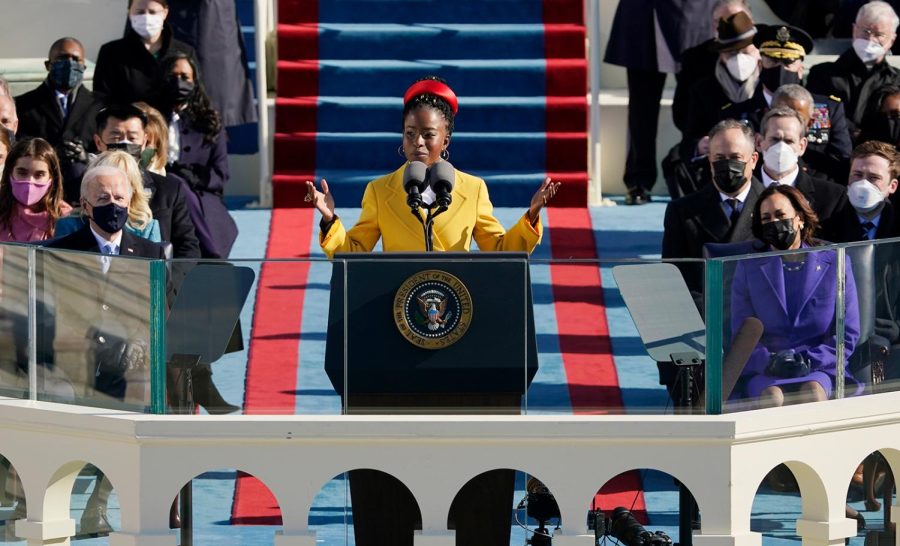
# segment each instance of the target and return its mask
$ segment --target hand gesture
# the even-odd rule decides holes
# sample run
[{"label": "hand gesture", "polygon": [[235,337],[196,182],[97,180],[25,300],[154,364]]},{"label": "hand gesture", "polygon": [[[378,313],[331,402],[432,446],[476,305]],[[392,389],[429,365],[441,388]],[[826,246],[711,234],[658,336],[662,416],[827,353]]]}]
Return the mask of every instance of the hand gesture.
[{"label": "hand gesture", "polygon": [[529,218],[534,224],[539,217],[541,209],[549,203],[556,194],[561,184],[560,182],[554,182],[548,177],[547,177],[532,198],[528,212]]},{"label": "hand gesture", "polygon": [[81,139],[76,137],[75,139],[71,140],[63,141],[61,145],[63,158],[71,162],[87,163],[88,159],[84,144]]},{"label": "hand gesture", "polygon": [[326,179],[321,179],[321,191],[317,190],[314,181],[306,181],[307,191],[304,201],[313,205],[321,214],[325,223],[331,222],[334,217],[335,202],[330,192]]}]

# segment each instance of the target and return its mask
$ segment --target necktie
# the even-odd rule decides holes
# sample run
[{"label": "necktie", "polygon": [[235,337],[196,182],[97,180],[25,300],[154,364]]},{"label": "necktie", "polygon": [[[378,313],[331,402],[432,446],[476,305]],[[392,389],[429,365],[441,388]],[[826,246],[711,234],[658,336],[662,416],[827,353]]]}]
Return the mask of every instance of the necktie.
[{"label": "necktie", "polygon": [[870,239],[874,238],[874,233],[872,238],[869,234],[877,227],[872,221],[868,221],[861,224],[863,232],[863,239]]},{"label": "necktie", "polygon": [[101,245],[101,253],[103,254],[101,257],[101,268],[103,273],[106,274],[109,269],[111,264],[111,260],[110,256],[114,254],[112,244],[107,244]]},{"label": "necktie", "polygon": [[739,207],[740,202],[736,198],[731,198],[726,200],[731,209],[729,219],[732,226],[736,225],[741,211]]},{"label": "necktie", "polygon": [[59,103],[61,110],[63,119],[67,118],[68,108],[67,99],[67,95],[63,95],[58,97]]}]

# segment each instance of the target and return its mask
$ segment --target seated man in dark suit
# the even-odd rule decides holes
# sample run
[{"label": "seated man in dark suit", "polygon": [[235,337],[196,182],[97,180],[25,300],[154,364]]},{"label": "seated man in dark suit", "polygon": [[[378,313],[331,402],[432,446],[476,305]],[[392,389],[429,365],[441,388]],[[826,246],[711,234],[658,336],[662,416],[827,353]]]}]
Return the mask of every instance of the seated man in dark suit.
[{"label": "seated man in dark suit", "polygon": [[877,141],[868,141],[856,147],[853,152],[848,185],[848,202],[841,210],[836,223],[833,242],[839,243],[896,237],[898,233],[891,197],[896,191],[900,177],[900,156],[893,145]]},{"label": "seated man in dark suit", "polygon": [[[758,196],[763,190],[762,184],[752,176],[758,160],[753,131],[747,125],[734,120],[725,120],[715,125],[709,134],[709,160],[713,176],[713,184],[705,186],[695,193],[673,201],[668,205],[665,215],[662,248],[662,258],[703,258],[703,244],[751,240],[751,212]],[[699,264],[681,264],[681,269],[688,287],[699,303],[703,289],[703,267]]]},{"label": "seated man in dark suit", "polygon": [[[144,407],[149,405],[150,286],[148,268],[145,262],[111,257],[122,256],[165,259],[163,245],[132,235],[123,229],[128,216],[132,190],[125,173],[116,167],[102,166],[88,170],[82,179],[81,204],[89,223],[78,231],[49,243],[46,247],[95,253],[101,256],[47,252],[44,257],[45,277],[54,294],[56,334],[54,341],[55,362],[68,376],[78,396],[88,399],[91,404],[107,405],[118,400],[132,406]],[[106,516],[106,502],[112,489],[110,482],[101,475],[81,518],[81,534],[98,534],[112,531]]]},{"label": "seated man in dark suit", "polygon": [[761,131],[757,136],[757,148],[762,155],[763,163],[760,172],[760,178],[766,188],[773,184],[793,186],[803,193],[819,219],[821,227],[818,237],[828,239],[834,231],[835,213],[846,204],[846,188],[840,185],[811,177],[799,167],[799,159],[807,148],[806,127],[803,118],[794,110],[787,108],[775,108],[768,111],[761,121]]},{"label": "seated man in dark suit", "polygon": [[81,178],[87,166],[87,152],[93,150],[92,137],[95,131],[95,119],[100,107],[92,92],[81,84],[85,70],[83,46],[76,38],[66,37],[56,41],[51,45],[45,65],[48,71],[47,79],[38,87],[16,98],[19,117],[18,138],[41,137],[55,147],[60,160],[64,182],[64,199],[74,205],[79,199]]},{"label": "seated man in dark suit", "polygon": [[[114,336],[127,340],[149,335],[149,275],[147,266],[143,263],[108,258],[117,255],[161,259],[165,259],[163,246],[131,234],[123,229],[128,217],[132,190],[124,172],[117,168],[104,166],[88,170],[82,180],[81,203],[88,225],[69,235],[49,242],[45,247],[99,253],[100,257],[48,253],[45,265],[46,274],[55,290],[57,332],[55,344],[62,346],[74,339],[91,341],[91,330],[110,339]],[[113,361],[99,365],[90,358],[85,367],[80,363],[85,353],[78,350],[71,360],[58,350],[56,363],[68,368],[68,374],[75,384],[87,397],[99,393],[140,405],[148,402],[143,391],[129,392],[127,376],[110,373],[118,363]],[[95,356],[100,347],[92,346]],[[107,282],[115,276],[116,283]],[[140,339],[145,345],[150,339]]]},{"label": "seated man in dark suit", "polygon": [[[144,186],[151,194],[149,203],[154,218],[159,222],[162,240],[172,242],[174,258],[201,258],[200,247],[185,199],[186,183],[172,176],[163,176],[143,169]],[[107,107],[98,113],[96,121],[97,131],[93,138],[97,149],[102,152],[112,149],[123,149],[139,160],[147,141],[146,131],[147,119],[141,110],[131,105]]]},{"label": "seated man in dark suit", "polygon": [[799,84],[788,84],[779,87],[772,97],[771,108],[786,107],[796,111],[805,122],[807,129],[807,148],[801,159],[801,168],[815,178],[820,178],[843,185],[846,183],[852,149],[849,128],[842,103],[831,97],[824,97],[812,94]]}]

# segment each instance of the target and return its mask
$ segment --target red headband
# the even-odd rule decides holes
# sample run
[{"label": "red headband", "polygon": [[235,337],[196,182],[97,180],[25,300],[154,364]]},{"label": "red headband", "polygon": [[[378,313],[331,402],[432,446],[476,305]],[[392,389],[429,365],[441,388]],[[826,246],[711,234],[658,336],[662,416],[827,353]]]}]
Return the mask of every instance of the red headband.
[{"label": "red headband", "polygon": [[444,83],[434,80],[422,80],[411,85],[404,94],[404,105],[417,96],[424,94],[430,94],[438,97],[446,101],[449,105],[454,115],[456,115],[458,108],[458,101],[456,96],[452,89]]}]

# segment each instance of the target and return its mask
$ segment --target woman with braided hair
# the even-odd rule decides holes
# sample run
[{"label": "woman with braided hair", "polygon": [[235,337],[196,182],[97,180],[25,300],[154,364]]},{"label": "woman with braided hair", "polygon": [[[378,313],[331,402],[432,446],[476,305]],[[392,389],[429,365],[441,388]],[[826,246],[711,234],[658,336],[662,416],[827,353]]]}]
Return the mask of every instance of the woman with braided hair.
[{"label": "woman with braided hair", "polygon": [[[336,252],[369,252],[381,238],[384,251],[416,251],[425,249],[421,226],[411,214],[403,184],[404,171],[409,162],[422,162],[429,168],[441,161],[446,161],[458,107],[457,96],[442,78],[431,76],[414,82],[404,94],[403,139],[399,151],[407,162],[395,171],[369,183],[363,196],[361,216],[355,226],[347,230],[335,212],[335,202],[326,180],[321,180],[321,190],[311,181],[307,182],[306,202],[312,202],[322,215],[320,244],[329,258]],[[453,186],[450,213],[435,218],[433,239],[434,251],[468,251],[473,238],[482,251],[532,251],[540,241],[542,234],[540,211],[556,194],[560,184],[547,177],[532,198],[528,210],[512,228],[506,231],[493,215],[493,209],[484,180],[457,170]],[[435,197],[428,187],[421,195],[425,204]]]}]

